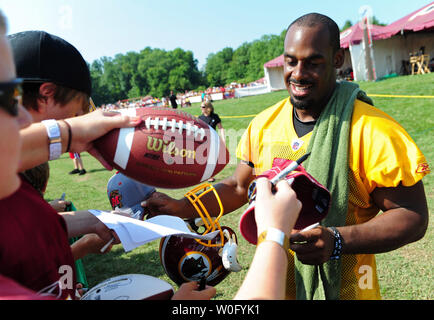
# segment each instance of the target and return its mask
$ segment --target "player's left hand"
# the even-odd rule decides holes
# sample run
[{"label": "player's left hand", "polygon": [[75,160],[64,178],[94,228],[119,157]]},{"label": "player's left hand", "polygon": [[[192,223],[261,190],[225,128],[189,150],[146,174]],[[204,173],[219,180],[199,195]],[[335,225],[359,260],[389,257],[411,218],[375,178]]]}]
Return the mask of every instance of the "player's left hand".
[{"label": "player's left hand", "polygon": [[334,249],[334,235],[333,231],[325,227],[320,226],[311,230],[291,234],[290,239],[290,249],[296,253],[298,260],[304,264],[313,265],[318,265],[328,261]]}]

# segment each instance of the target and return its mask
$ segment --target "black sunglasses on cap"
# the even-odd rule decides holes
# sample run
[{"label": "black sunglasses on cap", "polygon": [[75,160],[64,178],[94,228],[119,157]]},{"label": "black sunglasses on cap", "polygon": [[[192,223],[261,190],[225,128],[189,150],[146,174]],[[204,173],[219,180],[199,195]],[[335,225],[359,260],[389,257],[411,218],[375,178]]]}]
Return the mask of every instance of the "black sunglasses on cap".
[{"label": "black sunglasses on cap", "polygon": [[16,79],[10,82],[0,82],[0,107],[13,116],[18,116],[18,103],[20,98],[22,94],[22,90],[21,85],[23,81],[22,79]]}]

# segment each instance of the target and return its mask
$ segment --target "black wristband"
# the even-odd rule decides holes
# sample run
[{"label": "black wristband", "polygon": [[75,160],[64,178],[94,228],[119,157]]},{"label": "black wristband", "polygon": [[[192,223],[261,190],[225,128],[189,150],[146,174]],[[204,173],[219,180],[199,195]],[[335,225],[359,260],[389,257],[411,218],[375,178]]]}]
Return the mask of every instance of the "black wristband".
[{"label": "black wristband", "polygon": [[330,260],[339,260],[342,254],[343,242],[342,236],[341,235],[339,231],[334,227],[330,227],[334,234],[334,249],[330,257]]}]

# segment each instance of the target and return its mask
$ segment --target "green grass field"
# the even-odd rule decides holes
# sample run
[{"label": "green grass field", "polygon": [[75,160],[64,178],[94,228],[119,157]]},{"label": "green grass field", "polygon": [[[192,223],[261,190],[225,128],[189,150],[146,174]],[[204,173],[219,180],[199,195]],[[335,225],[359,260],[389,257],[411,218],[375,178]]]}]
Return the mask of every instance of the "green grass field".
[{"label": "green grass field", "polygon": [[[377,255],[377,266],[382,295],[383,299],[434,299],[434,275],[433,244],[434,236],[431,219],[424,239],[389,253]],[[88,174],[80,177],[67,175],[73,165],[68,155],[63,155],[61,159],[50,163],[51,175],[46,194],[47,199],[59,198],[62,192],[66,193],[67,200],[71,200],[78,209],[94,209],[109,210],[110,206],[106,194],[106,183],[114,172],[108,172],[90,155],[85,152],[82,156]],[[112,276],[129,273],[137,273],[146,274],[161,278],[176,286],[165,274],[159,260],[159,241],[154,241],[125,254],[121,245],[115,246],[110,253],[103,255],[91,255],[83,259],[89,283],[92,286]],[[402,124],[416,142],[432,167],[434,158],[434,150],[432,146],[434,135],[434,99],[390,98],[373,98],[376,106],[386,112]],[[234,116],[253,115],[287,97],[286,90],[265,95],[214,102],[215,110],[221,116],[225,130],[232,129],[242,133],[253,117],[230,118]],[[434,74],[400,77],[374,83],[360,83],[361,88],[369,94],[412,95],[434,95]],[[238,258],[244,269],[238,273],[233,273],[225,280],[217,286],[217,300],[232,299],[243,280],[256,248],[239,236],[239,251]],[[434,209],[434,177],[432,173],[423,179],[430,212]],[[226,225],[238,232],[238,222],[244,207],[223,217],[221,225]],[[216,176],[217,181],[230,176],[236,167],[236,162],[232,161],[225,169]],[[159,190],[177,198],[181,198],[187,189]],[[185,110],[195,115],[200,115],[199,105],[195,105]],[[228,145],[232,158],[235,159],[235,143]]]}]

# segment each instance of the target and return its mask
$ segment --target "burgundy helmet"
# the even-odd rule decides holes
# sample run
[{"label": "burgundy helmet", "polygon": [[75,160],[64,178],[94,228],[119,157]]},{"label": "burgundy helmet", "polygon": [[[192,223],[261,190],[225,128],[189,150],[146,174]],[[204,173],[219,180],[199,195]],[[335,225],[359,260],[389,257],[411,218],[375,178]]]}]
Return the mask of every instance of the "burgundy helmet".
[{"label": "burgundy helmet", "polygon": [[219,234],[212,240],[206,241],[178,236],[169,236],[161,239],[159,252],[162,265],[169,278],[179,285],[186,282],[206,280],[207,284],[214,286],[226,278],[231,271],[237,272],[242,269],[237,260],[237,238],[235,232],[227,226],[220,226],[218,221],[223,213],[223,208],[221,207],[220,215],[216,218],[211,218],[200,198],[204,195],[211,192],[216,196],[217,202],[221,205],[221,202],[213,186],[206,183],[190,191],[185,195],[196,209],[200,218],[185,221],[191,230],[200,234],[205,234],[218,230]]},{"label": "burgundy helmet", "polygon": [[[225,268],[223,261],[223,247],[221,244],[220,237],[216,237],[211,243],[219,246],[206,246],[198,242],[194,239],[177,236],[170,236],[162,239],[160,243],[160,259],[164,269],[169,278],[178,285],[191,281],[199,281],[205,278],[208,285],[215,286],[227,277],[231,271]],[[236,236],[233,230],[228,227],[223,226],[222,230],[227,241],[235,239],[236,244]]]}]

